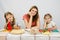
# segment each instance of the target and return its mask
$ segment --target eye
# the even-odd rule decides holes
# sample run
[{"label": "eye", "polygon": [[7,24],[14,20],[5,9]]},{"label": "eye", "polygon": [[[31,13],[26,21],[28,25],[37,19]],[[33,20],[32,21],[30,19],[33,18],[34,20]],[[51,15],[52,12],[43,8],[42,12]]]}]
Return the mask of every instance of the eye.
[{"label": "eye", "polygon": [[11,18],[11,17],[10,16],[10,18]]},{"label": "eye", "polygon": [[34,11],[33,9],[32,11]]},{"label": "eye", "polygon": [[50,19],[49,17],[48,19]]},{"label": "eye", "polygon": [[10,16],[9,18],[11,18]]},{"label": "eye", "polygon": [[35,12],[37,12],[36,10]]},{"label": "eye", "polygon": [[47,21],[47,18],[46,19]]},{"label": "eye", "polygon": [[7,19],[9,19],[8,17]]}]

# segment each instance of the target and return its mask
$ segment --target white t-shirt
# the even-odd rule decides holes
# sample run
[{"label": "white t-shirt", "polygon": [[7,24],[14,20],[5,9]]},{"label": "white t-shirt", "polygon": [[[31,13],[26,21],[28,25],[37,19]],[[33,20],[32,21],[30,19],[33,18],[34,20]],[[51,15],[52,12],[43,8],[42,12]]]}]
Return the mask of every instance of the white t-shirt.
[{"label": "white t-shirt", "polygon": [[52,20],[47,26],[47,28],[51,28],[56,25]]}]

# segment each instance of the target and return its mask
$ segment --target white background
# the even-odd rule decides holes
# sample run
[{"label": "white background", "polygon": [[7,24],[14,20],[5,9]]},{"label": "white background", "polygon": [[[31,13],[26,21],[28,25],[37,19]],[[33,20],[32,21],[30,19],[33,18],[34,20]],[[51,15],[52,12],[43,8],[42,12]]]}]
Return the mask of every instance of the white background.
[{"label": "white background", "polygon": [[31,7],[31,6],[36,5],[37,6],[39,10],[40,20],[41,25],[40,28],[42,28],[43,22],[44,22],[43,17],[46,13],[50,13],[53,17],[53,20],[56,24],[59,29],[60,29],[60,0],[0,0],[0,28],[3,28],[5,23],[4,14],[5,12],[9,11],[13,13],[16,19],[16,24],[20,25],[22,28],[25,28],[25,25],[23,19],[23,15],[27,13]]}]

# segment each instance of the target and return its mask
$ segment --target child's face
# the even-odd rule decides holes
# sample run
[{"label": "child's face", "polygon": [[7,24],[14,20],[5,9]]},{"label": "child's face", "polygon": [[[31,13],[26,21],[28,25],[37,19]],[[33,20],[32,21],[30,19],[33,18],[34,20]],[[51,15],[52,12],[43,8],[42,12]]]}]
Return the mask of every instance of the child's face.
[{"label": "child's face", "polygon": [[37,9],[34,8],[30,11],[32,16],[35,16],[37,12]]},{"label": "child's face", "polygon": [[8,22],[12,22],[13,20],[13,15],[8,14],[6,17],[8,21]]},{"label": "child's face", "polygon": [[48,24],[52,19],[52,18],[49,17],[51,16],[47,16],[46,15],[45,20]]}]

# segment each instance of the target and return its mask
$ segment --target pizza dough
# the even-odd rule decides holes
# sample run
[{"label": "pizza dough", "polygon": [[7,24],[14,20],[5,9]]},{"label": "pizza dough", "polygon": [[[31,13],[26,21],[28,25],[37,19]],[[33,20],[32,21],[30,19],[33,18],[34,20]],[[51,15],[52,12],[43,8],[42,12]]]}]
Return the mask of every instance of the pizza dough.
[{"label": "pizza dough", "polygon": [[35,34],[39,33],[39,30],[37,29],[31,29],[30,32],[31,34]]},{"label": "pizza dough", "polygon": [[10,32],[10,30],[5,29],[3,30],[1,31],[3,32]]},{"label": "pizza dough", "polygon": [[17,29],[19,30],[14,29],[9,33],[14,34],[23,34],[25,32],[24,29]]}]

